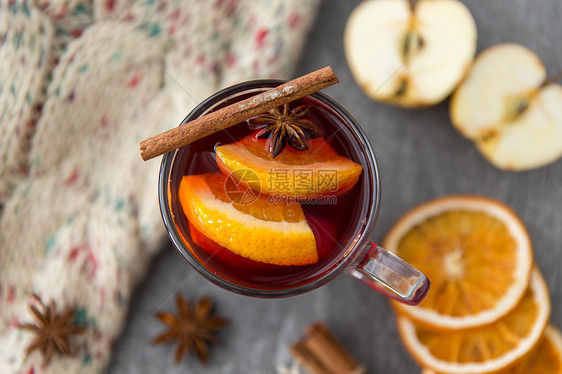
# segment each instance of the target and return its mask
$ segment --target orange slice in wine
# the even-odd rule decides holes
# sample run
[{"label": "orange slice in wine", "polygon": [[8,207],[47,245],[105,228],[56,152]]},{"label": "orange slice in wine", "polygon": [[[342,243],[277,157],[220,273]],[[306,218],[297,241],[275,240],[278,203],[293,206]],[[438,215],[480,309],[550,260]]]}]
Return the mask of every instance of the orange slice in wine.
[{"label": "orange slice in wine", "polygon": [[233,187],[222,173],[184,176],[180,184],[179,193],[180,203],[189,222],[199,231],[214,242],[247,259],[277,265],[304,265],[316,263],[318,259],[315,237],[305,218],[300,204],[290,204],[272,203],[263,195],[248,193],[243,185],[239,186],[241,194],[233,196]]}]

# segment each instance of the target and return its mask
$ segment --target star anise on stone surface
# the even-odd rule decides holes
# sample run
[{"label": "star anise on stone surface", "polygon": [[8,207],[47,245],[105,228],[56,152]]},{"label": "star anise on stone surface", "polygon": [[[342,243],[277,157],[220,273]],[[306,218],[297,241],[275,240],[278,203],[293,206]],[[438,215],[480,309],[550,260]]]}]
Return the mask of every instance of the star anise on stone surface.
[{"label": "star anise on stone surface", "polygon": [[309,109],[310,105],[303,105],[290,109],[289,104],[285,104],[281,107],[275,108],[263,114],[257,116],[250,119],[249,123],[259,129],[257,136],[259,138],[270,138],[269,150],[273,158],[280,154],[286,146],[288,144],[295,149],[301,151],[308,150],[309,146],[307,141],[307,137],[318,135],[318,131],[313,122],[304,117]]},{"label": "star anise on stone surface", "polygon": [[38,295],[32,294],[33,298],[41,305],[42,311],[32,304],[29,307],[38,323],[34,324],[27,323],[18,325],[20,328],[32,331],[35,335],[35,338],[26,349],[27,356],[33,351],[38,350],[42,353],[45,363],[49,365],[52,356],[56,351],[65,355],[70,355],[70,348],[68,340],[69,336],[84,333],[85,327],[75,325],[72,321],[75,315],[76,308],[68,308],[61,314],[56,314],[56,303],[52,299],[47,307]]},{"label": "star anise on stone surface", "polygon": [[192,305],[181,294],[177,293],[176,298],[177,315],[169,312],[157,312],[156,317],[167,326],[167,330],[153,340],[154,345],[171,341],[177,341],[177,346],[174,358],[175,364],[179,363],[183,356],[192,349],[201,363],[206,363],[208,359],[209,343],[217,343],[217,340],[212,333],[230,323],[229,320],[212,314],[213,304],[213,300],[209,297],[204,297]]}]

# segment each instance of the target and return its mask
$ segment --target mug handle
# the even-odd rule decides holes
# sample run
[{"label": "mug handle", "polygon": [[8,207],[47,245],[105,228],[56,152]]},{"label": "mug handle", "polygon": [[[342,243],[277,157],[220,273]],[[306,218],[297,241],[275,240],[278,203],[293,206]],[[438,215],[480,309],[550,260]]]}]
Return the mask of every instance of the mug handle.
[{"label": "mug handle", "polygon": [[369,248],[365,253],[364,257],[351,267],[351,274],[371,287],[387,296],[404,303],[411,305],[417,305],[424,299],[428,292],[430,287],[430,281],[424,274],[403,260],[392,253],[373,243],[368,243]]}]

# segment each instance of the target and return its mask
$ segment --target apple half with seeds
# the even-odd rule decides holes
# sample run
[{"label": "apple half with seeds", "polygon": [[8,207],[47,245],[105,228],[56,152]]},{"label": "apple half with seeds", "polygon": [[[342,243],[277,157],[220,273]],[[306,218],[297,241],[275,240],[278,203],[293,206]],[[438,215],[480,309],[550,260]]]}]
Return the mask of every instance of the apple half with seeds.
[{"label": "apple half with seeds", "polygon": [[468,8],[458,0],[369,0],[361,3],[352,13],[347,22],[344,37],[345,52],[350,69],[355,79],[364,92],[372,99],[405,107],[425,107],[437,104],[447,98],[469,70],[475,55],[477,35],[476,24]]},{"label": "apple half with seeds", "polygon": [[500,44],[486,49],[476,58],[472,70],[453,95],[450,105],[450,116],[454,127],[466,137],[474,141],[479,151],[496,167],[507,170],[526,170],[540,167],[553,162],[562,157],[562,85],[549,81],[544,65],[535,53],[522,45],[514,44]]}]

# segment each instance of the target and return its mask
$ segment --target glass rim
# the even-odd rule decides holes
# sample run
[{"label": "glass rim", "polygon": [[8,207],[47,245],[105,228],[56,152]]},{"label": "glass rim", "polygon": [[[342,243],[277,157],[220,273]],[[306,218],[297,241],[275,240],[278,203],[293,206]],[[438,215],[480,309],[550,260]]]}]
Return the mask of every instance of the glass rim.
[{"label": "glass rim", "polygon": [[[215,284],[229,291],[253,297],[274,298],[293,296],[313,290],[327,283],[339,275],[357,261],[364,251],[359,250],[364,243],[368,241],[377,221],[380,205],[381,187],[377,160],[372,146],[364,131],[352,115],[335,100],[323,92],[316,92],[307,96],[328,105],[330,109],[339,115],[344,121],[346,128],[357,138],[351,142],[358,143],[361,153],[365,155],[366,162],[364,174],[368,180],[366,184],[370,190],[365,193],[373,200],[359,219],[365,225],[359,236],[343,252],[342,259],[320,276],[315,277],[311,280],[286,287],[273,288],[261,287],[240,284],[229,280],[213,272],[193,255],[178,231],[171,210],[168,199],[169,180],[174,161],[179,149],[164,154],[161,163],[159,175],[158,188],[159,205],[163,221],[173,245],[180,254],[196,271]],[[285,80],[263,79],[239,83],[220,90],[195,106],[179,125],[180,126],[203,115],[215,106],[235,95],[254,89],[275,87],[286,82]]]}]

